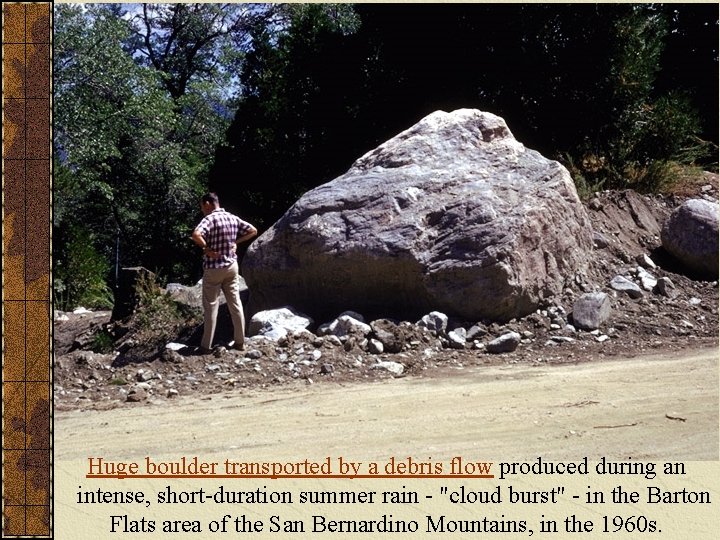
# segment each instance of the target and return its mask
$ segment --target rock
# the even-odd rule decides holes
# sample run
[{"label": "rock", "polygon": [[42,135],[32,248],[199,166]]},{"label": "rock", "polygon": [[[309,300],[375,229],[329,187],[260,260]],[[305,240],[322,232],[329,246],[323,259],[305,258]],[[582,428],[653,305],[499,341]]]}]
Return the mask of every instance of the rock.
[{"label": "rock", "polygon": [[278,326],[274,326],[269,323],[264,324],[259,330],[259,335],[268,339],[272,341],[279,342],[286,340],[288,333],[286,329]]},{"label": "rock", "polygon": [[327,363],[325,363],[320,366],[320,373],[323,374],[331,374],[333,373],[335,369],[333,364]]},{"label": "rock", "polygon": [[652,291],[657,284],[657,278],[648,272],[642,267],[638,267],[636,273],[643,289],[647,291]]},{"label": "rock", "polygon": [[603,249],[609,247],[609,240],[601,233],[593,230],[592,237],[593,244],[596,249]]},{"label": "rock", "polygon": [[78,307],[74,309],[72,313],[78,315],[83,315],[90,314],[93,312],[92,311],[87,309],[84,307]]},{"label": "rock", "polygon": [[384,351],[384,347],[382,342],[376,339],[370,339],[368,343],[367,350],[372,354],[382,354]]},{"label": "rock", "polygon": [[459,349],[463,349],[466,344],[466,332],[464,328],[460,327],[448,332],[447,337],[451,348]]},{"label": "rock", "polygon": [[355,336],[366,336],[371,333],[372,330],[370,326],[356,319],[349,315],[341,315],[329,324],[328,329],[329,333],[340,338],[342,337],[354,335]]},{"label": "rock", "polygon": [[[168,283],[165,290],[172,299],[182,304],[190,307],[196,310],[202,311],[202,280],[192,287],[176,283]],[[225,303],[224,295],[220,295],[219,299],[220,303]]]},{"label": "rock", "polygon": [[599,292],[597,293],[588,293],[584,294],[577,299],[573,306],[573,321],[575,327],[585,330],[595,330],[609,318],[610,314],[610,301],[607,294]]},{"label": "rock", "polygon": [[486,351],[494,354],[512,352],[517,348],[520,342],[521,338],[520,334],[516,332],[509,332],[489,342],[486,346]]},{"label": "rock", "polygon": [[253,310],[289,303],[318,318],[352,305],[366,313],[388,313],[409,318],[436,309],[465,320],[508,320],[533,312],[543,299],[562,291],[566,276],[586,266],[591,248],[590,221],[566,169],[516,141],[501,117],[465,108],[449,113],[438,111],[357,160],[346,174],[303,195],[278,222],[251,245],[243,261],[243,274],[254,293],[251,299]]},{"label": "rock", "polygon": [[86,350],[91,349],[93,343],[96,338],[98,328],[94,327],[76,336],[73,342],[70,350]]},{"label": "rock", "polygon": [[420,321],[418,321],[416,325],[426,328],[431,331],[437,336],[444,335],[446,331],[448,323],[448,316],[443,313],[437,311],[433,311],[422,317]]},{"label": "rock", "polygon": [[466,335],[466,341],[472,341],[487,334],[487,329],[483,325],[479,324],[475,324],[468,329]]},{"label": "rock", "polygon": [[680,262],[686,269],[704,276],[716,277],[718,273],[718,204],[699,199],[690,199],[674,210],[662,228],[661,238],[663,248]]},{"label": "rock", "polygon": [[126,396],[126,402],[139,402],[143,401],[147,399],[147,394],[146,390],[139,386],[135,386],[130,388]]},{"label": "rock", "polygon": [[187,345],[180,343],[171,342],[166,344],[165,349],[171,350],[174,351],[179,351],[187,347]]},{"label": "rock", "polygon": [[261,335],[270,339],[276,341],[284,337],[289,333],[304,330],[313,324],[312,319],[301,313],[294,311],[291,307],[287,306],[282,308],[267,310],[256,313],[252,318],[248,330],[248,336]]},{"label": "rock", "polygon": [[178,352],[171,349],[166,348],[161,352],[160,356],[160,360],[164,362],[177,363],[183,363],[183,356],[178,353]]},{"label": "rock", "polygon": [[172,388],[167,390],[166,395],[167,398],[173,398],[177,397],[179,393],[178,390]]},{"label": "rock", "polygon": [[667,297],[672,299],[677,297],[678,293],[676,288],[674,284],[670,278],[666,277],[662,277],[657,280],[656,288],[655,290],[660,294]]},{"label": "rock", "polygon": [[405,342],[403,338],[403,333],[401,327],[389,320],[385,319],[380,319],[373,321],[370,325],[375,339],[381,343],[385,352],[392,353],[398,353],[402,351]]},{"label": "rock", "polygon": [[[179,303],[200,312],[202,311],[202,278],[193,286],[188,286],[177,283],[168,283],[164,291],[174,300]],[[239,288],[241,300],[245,306],[249,298],[249,291],[246,282],[242,276],[238,276]],[[222,293],[218,300],[220,305],[224,305],[226,301]]]},{"label": "rock", "polygon": [[260,359],[263,355],[262,351],[255,349],[254,349],[247,351],[244,355],[245,357],[249,359],[254,360]]},{"label": "rock", "polygon": [[641,254],[636,257],[637,263],[643,267],[647,269],[654,269],[658,267],[653,260],[646,254]]},{"label": "rock", "polygon": [[64,322],[69,320],[69,316],[65,313],[61,311],[55,310],[54,313],[54,321],[57,322]]},{"label": "rock", "polygon": [[613,278],[610,283],[610,287],[615,290],[621,292],[625,292],[629,296],[636,299],[642,297],[643,293],[639,286],[633,282],[626,278],[618,275]]},{"label": "rock", "polygon": [[603,209],[603,205],[601,201],[597,197],[593,197],[589,202],[588,205],[591,210],[599,211]]},{"label": "rock", "polygon": [[548,328],[549,324],[546,318],[541,313],[537,312],[527,316],[525,320],[536,328]]},{"label": "rock", "polygon": [[360,314],[354,311],[349,310],[342,312],[339,316],[338,314],[338,318],[344,316],[348,316],[354,319],[363,323],[367,322],[366,321],[364,317]]},{"label": "rock", "polygon": [[397,376],[402,375],[404,371],[404,365],[397,362],[389,361],[381,361],[371,366],[371,369],[382,369],[388,371],[393,374]]},{"label": "rock", "polygon": [[341,341],[337,336],[332,335],[329,335],[325,336],[325,342],[334,347],[338,347],[342,346],[342,342]]},{"label": "rock", "polygon": [[150,371],[139,369],[136,373],[136,377],[135,377],[138,382],[145,382],[150,380],[154,378],[154,374]]}]

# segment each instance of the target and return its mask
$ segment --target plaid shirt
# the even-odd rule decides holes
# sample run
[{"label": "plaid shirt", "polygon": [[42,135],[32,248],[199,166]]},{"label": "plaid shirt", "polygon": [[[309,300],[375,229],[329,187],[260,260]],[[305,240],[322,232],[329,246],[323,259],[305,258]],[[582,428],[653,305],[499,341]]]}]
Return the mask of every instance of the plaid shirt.
[{"label": "plaid shirt", "polygon": [[205,240],[209,249],[218,253],[221,257],[214,259],[204,255],[203,260],[203,268],[221,268],[230,266],[237,258],[234,248],[238,238],[249,232],[252,226],[238,217],[219,207],[203,218],[195,230],[199,232]]}]

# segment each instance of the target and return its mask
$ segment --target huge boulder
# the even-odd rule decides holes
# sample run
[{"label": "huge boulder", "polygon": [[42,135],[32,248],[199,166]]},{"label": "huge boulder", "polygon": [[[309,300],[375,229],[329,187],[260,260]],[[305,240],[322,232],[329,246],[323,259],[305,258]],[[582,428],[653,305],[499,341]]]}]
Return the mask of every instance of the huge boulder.
[{"label": "huge boulder", "polygon": [[328,316],[351,305],[367,314],[416,317],[435,309],[468,320],[490,319],[504,321],[533,312],[545,298],[560,293],[567,278],[586,265],[592,245],[590,223],[566,168],[517,142],[501,117],[469,108],[449,113],[438,111],[358,159],[346,174],[303,195],[272,228],[263,234],[249,249],[243,263],[243,272],[251,291],[252,310],[291,304],[316,317]]},{"label": "huge boulder", "polygon": [[716,279],[718,272],[718,204],[701,199],[689,199],[674,210],[663,226],[661,237],[663,248],[679,261],[687,269],[691,272]]}]

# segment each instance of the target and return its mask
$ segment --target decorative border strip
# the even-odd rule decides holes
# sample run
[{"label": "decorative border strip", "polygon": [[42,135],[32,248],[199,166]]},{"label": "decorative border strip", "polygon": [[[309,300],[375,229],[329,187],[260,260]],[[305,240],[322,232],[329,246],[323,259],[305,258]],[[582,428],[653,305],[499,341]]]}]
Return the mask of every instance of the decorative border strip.
[{"label": "decorative border strip", "polygon": [[51,538],[53,533],[52,490],[52,394],[52,306],[51,283],[52,143],[51,131],[52,83],[52,4],[48,2],[2,3],[2,52],[3,174],[2,197],[2,313],[3,317],[2,384],[3,423],[2,430],[3,538]]}]

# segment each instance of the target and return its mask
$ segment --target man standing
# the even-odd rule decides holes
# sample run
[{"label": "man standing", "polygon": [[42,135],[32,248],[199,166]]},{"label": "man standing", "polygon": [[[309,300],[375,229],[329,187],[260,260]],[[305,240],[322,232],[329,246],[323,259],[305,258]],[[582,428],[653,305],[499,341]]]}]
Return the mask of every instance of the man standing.
[{"label": "man standing", "polygon": [[203,272],[202,289],[204,316],[204,329],[200,350],[205,353],[210,351],[215,331],[219,304],[219,294],[222,289],[228,306],[234,329],[234,341],[233,348],[241,350],[244,344],[244,315],[239,293],[239,272],[236,251],[238,244],[250,239],[258,234],[255,227],[220,207],[216,193],[208,193],[201,198],[201,210],[205,216],[192,233],[192,240],[203,249]]}]

